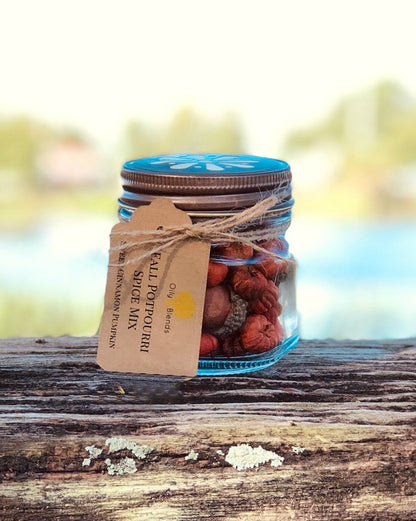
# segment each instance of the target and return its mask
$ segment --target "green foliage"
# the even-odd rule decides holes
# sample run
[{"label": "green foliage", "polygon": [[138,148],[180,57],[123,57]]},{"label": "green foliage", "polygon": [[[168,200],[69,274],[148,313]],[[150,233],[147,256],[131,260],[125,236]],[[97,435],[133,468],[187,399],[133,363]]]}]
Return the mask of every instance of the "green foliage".
[{"label": "green foliage", "polygon": [[[55,336],[68,334],[77,335],[93,335],[98,331],[102,309],[102,297],[98,296],[95,302],[84,302],[79,299],[58,298],[53,296],[48,296],[37,293],[29,295],[24,295],[13,293],[6,294],[3,292],[3,297],[0,301],[0,337],[21,336]],[[22,317],[27,317],[23,321]]]},{"label": "green foliage", "polygon": [[[312,212],[355,217],[372,215],[393,216],[415,215],[415,188],[409,177],[416,167],[416,100],[412,99],[400,86],[392,82],[384,82],[341,100],[327,118],[308,128],[293,132],[286,140],[286,153],[294,164],[301,156],[307,157],[308,151],[325,154],[329,149],[337,160],[333,162],[332,171],[325,181],[316,184],[316,189],[311,198],[311,183],[302,193],[302,182],[297,187],[297,208]],[[311,177],[315,174],[312,164]]]},{"label": "green foliage", "polygon": [[142,123],[138,121],[131,120],[127,124],[123,135],[122,152],[123,159],[133,159],[136,157],[143,157],[149,155],[156,155],[158,152],[158,141],[156,136],[152,130]]},{"label": "green foliage", "polygon": [[6,172],[9,180],[14,180],[14,184],[20,185],[20,188],[36,188],[37,180],[37,159],[44,146],[45,146],[53,140],[59,140],[68,139],[82,141],[86,141],[79,131],[69,128],[56,128],[45,124],[29,117],[17,117],[0,118],[0,172]]},{"label": "green foliage", "polygon": [[29,118],[21,117],[0,120],[0,169],[7,171],[13,174],[22,173],[32,181],[34,180],[35,162],[37,154],[41,146],[51,137],[52,131],[48,127]]},{"label": "green foliage", "polygon": [[335,144],[341,152],[344,159],[344,167],[370,167],[383,168],[410,162],[416,160],[416,101],[409,96],[400,86],[392,82],[383,82],[376,86],[341,100],[325,120],[309,128],[296,131],[289,135],[286,141],[286,147],[289,152],[299,151],[325,143]]},{"label": "green foliage", "polygon": [[193,152],[206,153],[210,152],[221,153],[239,153],[243,151],[241,127],[237,118],[232,113],[227,113],[215,120],[208,119],[199,114],[193,109],[189,107],[184,107],[176,113],[168,124],[160,129],[156,129],[137,121],[130,121],[126,127],[123,138],[123,154],[126,159],[169,153],[180,153]]},{"label": "green foliage", "polygon": [[50,215],[69,215],[73,213],[78,215],[96,214],[116,219],[117,213],[117,204],[116,195],[119,185],[115,188],[111,186],[107,189],[89,188],[66,189],[61,191],[43,189],[39,191],[23,189],[16,194],[10,195],[0,201],[0,231],[17,231],[26,229],[39,219],[48,219]]}]

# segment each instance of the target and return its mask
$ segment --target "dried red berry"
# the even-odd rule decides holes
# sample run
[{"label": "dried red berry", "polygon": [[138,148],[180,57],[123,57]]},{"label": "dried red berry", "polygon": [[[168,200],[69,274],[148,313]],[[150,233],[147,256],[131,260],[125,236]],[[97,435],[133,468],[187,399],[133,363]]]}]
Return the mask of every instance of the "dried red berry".
[{"label": "dried red berry", "polygon": [[203,329],[209,332],[215,331],[215,330],[223,325],[230,311],[231,306],[230,293],[224,286],[219,285],[206,290],[203,315]]},{"label": "dried red berry", "polygon": [[266,288],[262,291],[256,299],[250,302],[249,307],[249,312],[253,314],[258,314],[265,315],[271,323],[275,323],[277,319],[278,315],[280,315],[282,311],[282,307],[279,301],[279,293],[278,289],[272,281],[268,279]]},{"label": "dried red berry", "polygon": [[264,315],[249,315],[241,330],[241,344],[246,350],[254,354],[266,352],[273,348],[283,340],[284,333],[281,325],[278,321],[274,324],[268,321]]},{"label": "dried red berry", "polygon": [[[261,241],[257,244],[260,246],[271,252],[276,253],[280,255],[287,255],[289,248],[288,242],[282,237],[277,237],[266,241]],[[261,256],[265,254],[257,251],[256,256],[260,255]]]},{"label": "dried red berry", "polygon": [[208,266],[207,287],[213,287],[219,284],[224,281],[227,275],[228,271],[228,266],[225,264],[211,261]]},{"label": "dried red berry", "polygon": [[233,290],[244,299],[248,301],[255,299],[267,286],[267,278],[257,269],[255,265],[248,264],[246,265],[236,266],[230,268],[230,275],[229,279]]},{"label": "dried red berry", "polygon": [[247,353],[241,344],[241,339],[239,334],[235,334],[225,338],[222,344],[221,349],[224,355],[230,358],[232,357],[239,356],[243,355]]},{"label": "dried red berry", "polygon": [[270,257],[260,263],[256,264],[258,268],[265,276],[265,277],[278,283],[279,283],[287,278],[289,267],[289,262],[284,259],[274,259]]},{"label": "dried red berry", "polygon": [[217,338],[213,335],[206,333],[202,333],[201,336],[200,346],[200,350],[199,355],[202,356],[206,356],[211,353],[217,350],[219,346],[219,342]]},{"label": "dried red berry", "polygon": [[246,260],[252,257],[254,252],[252,247],[241,243],[232,243],[230,244],[218,245],[213,248],[213,254],[219,257],[230,260]]}]

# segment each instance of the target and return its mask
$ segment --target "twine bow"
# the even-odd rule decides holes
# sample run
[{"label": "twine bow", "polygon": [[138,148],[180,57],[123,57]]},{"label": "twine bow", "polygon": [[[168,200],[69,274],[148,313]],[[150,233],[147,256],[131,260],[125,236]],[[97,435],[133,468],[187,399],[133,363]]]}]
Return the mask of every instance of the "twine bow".
[{"label": "twine bow", "polygon": [[[262,220],[268,211],[281,201],[278,197],[272,195],[258,202],[253,206],[231,216],[217,219],[211,219],[186,225],[174,226],[151,230],[140,230],[113,232],[113,236],[119,235],[140,238],[140,242],[132,240],[110,248],[110,253],[122,251],[130,252],[139,248],[145,250],[142,254],[127,260],[123,264],[137,263],[149,258],[153,255],[175,246],[184,241],[197,240],[208,241],[212,243],[240,243],[251,247],[256,251],[281,259],[286,258],[259,245],[257,241],[267,241],[286,231],[289,226],[288,222],[279,225],[261,226]],[[121,264],[111,264],[109,266],[116,266]]]}]

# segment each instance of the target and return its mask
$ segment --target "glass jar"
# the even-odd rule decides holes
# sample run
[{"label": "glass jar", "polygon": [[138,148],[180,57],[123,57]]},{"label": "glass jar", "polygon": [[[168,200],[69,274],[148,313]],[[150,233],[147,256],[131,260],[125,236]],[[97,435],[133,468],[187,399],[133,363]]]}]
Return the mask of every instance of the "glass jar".
[{"label": "glass jar", "polygon": [[239,374],[263,369],[275,363],[298,343],[298,319],[296,307],[295,286],[296,265],[285,237],[285,232],[290,225],[293,202],[291,190],[291,172],[288,163],[275,159],[243,155],[197,154],[181,154],[150,157],[126,162],[121,173],[123,192],[119,200],[119,219],[128,222],[133,211],[139,206],[148,204],[157,197],[167,197],[179,208],[187,212],[193,223],[237,215],[273,195],[275,204],[259,217],[232,230],[251,240],[261,249],[239,242],[212,244],[208,271],[198,370],[199,375]]}]

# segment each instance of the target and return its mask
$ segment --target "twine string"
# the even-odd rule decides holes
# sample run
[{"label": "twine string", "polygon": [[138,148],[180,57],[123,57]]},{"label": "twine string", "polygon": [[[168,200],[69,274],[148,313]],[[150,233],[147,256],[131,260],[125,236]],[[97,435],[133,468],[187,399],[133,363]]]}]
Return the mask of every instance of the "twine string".
[{"label": "twine string", "polygon": [[110,253],[123,251],[130,253],[138,249],[144,250],[142,253],[120,263],[110,264],[110,266],[117,266],[138,263],[149,258],[155,253],[159,253],[175,246],[185,241],[208,241],[212,243],[240,243],[251,247],[257,252],[269,255],[275,258],[288,260],[286,257],[266,249],[260,245],[258,241],[266,241],[284,233],[289,226],[288,222],[277,225],[262,226],[262,222],[267,212],[280,202],[278,197],[273,195],[259,201],[253,206],[231,216],[223,218],[211,219],[186,225],[164,227],[159,229],[151,230],[133,230],[112,232],[112,236],[126,236],[132,239],[110,248]]}]

